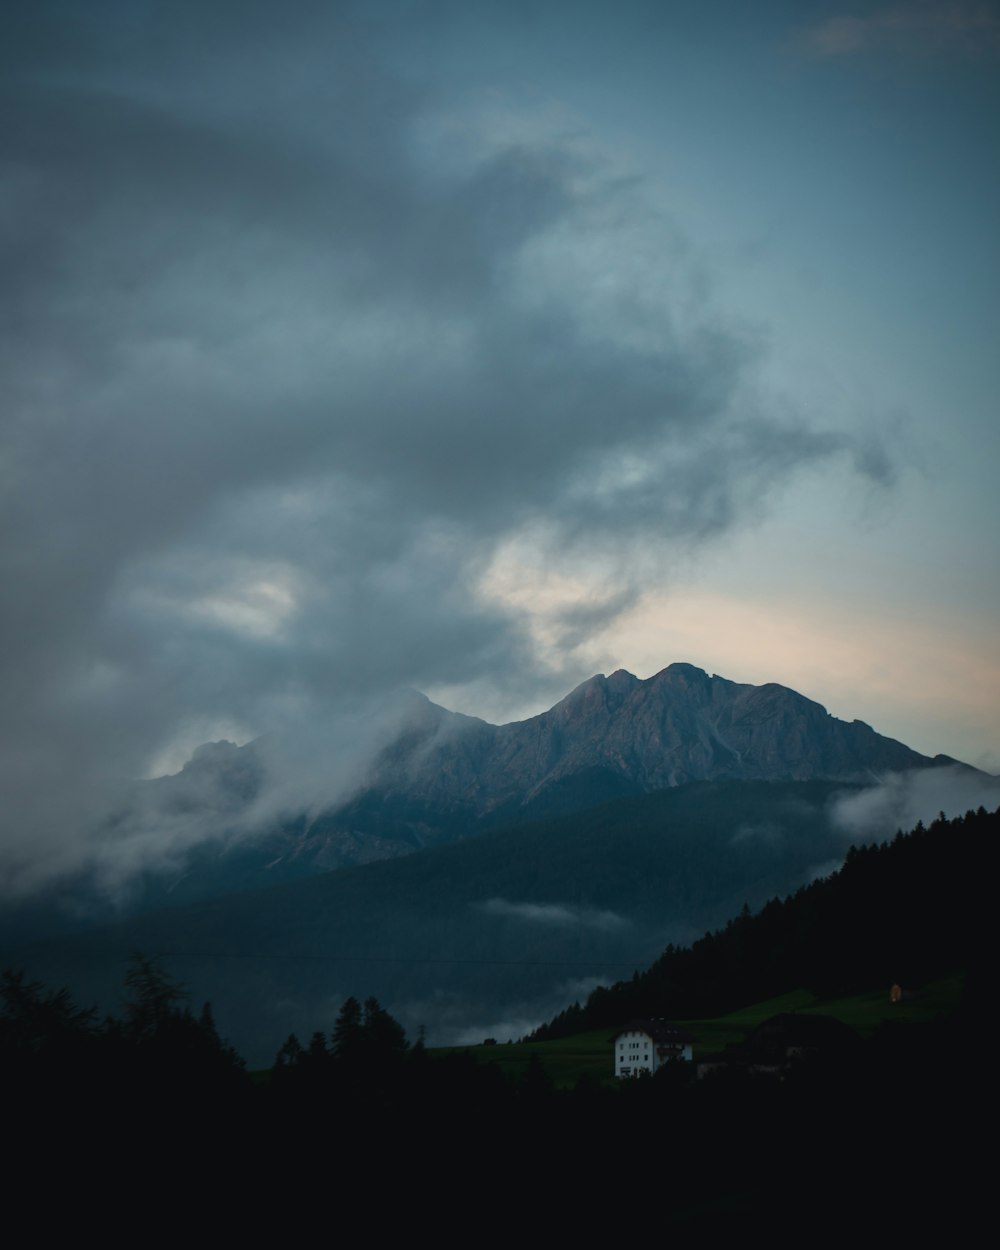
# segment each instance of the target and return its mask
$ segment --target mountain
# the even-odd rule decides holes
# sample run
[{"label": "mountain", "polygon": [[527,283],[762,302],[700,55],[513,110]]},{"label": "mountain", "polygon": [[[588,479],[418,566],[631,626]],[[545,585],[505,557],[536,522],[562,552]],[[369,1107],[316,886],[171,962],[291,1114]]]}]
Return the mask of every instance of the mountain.
[{"label": "mountain", "polygon": [[[836,816],[857,789],[837,782],[695,782],[393,859],[200,903],[156,911],[110,926],[20,949],[14,964],[49,986],[68,986],[79,1001],[117,1012],[122,978],[134,950],[154,954],[190,989],[194,1008],[211,999],[219,1029],[255,1067],[269,1062],[291,1030],[303,1038],[332,1028],[344,999],[374,996],[414,1035],[424,1026],[430,1045],[523,1035],[576,1000],[607,1001],[598,987],[618,983],[619,1014],[593,1016],[590,1028],[669,1009],[630,999],[631,987],[662,986],[665,974],[684,1004],[668,1007],[676,1015],[714,1013],[739,1004],[726,995],[744,993],[743,1003],[803,986],[818,990],[881,986],[912,975],[915,981],[963,965],[957,953],[973,923],[983,929],[988,876],[980,871],[995,817],[970,841],[957,839],[949,851],[944,821],[934,825],[931,857],[916,871],[900,865],[920,839],[906,840],[908,850],[849,856],[849,865],[883,863],[887,867],[835,909],[822,902],[855,878],[850,866],[836,887],[799,888],[839,869],[851,841]],[[729,952],[747,920],[746,908],[765,908],[752,925],[754,955]],[[636,978],[635,969],[649,968],[669,943],[696,951],[664,962]],[[725,938],[699,938],[742,912],[739,928],[728,927]],[[789,903],[768,902],[796,892]]]},{"label": "mountain", "polygon": [[[885,774],[956,763],[944,755],[928,758],[856,721],[849,723],[833,718],[821,705],[777,684],[758,686],[733,682],[677,662],[645,681],[623,670],[589,678],[548,711],[527,720],[499,726],[448,711],[413,691],[399,705],[395,732],[379,750],[348,800],[293,815],[256,842],[256,857],[267,862],[271,880],[385,858],[494,829],[586,809],[603,802],[699,781],[789,781],[830,780],[856,784],[878,782]],[[232,793],[231,774],[245,787],[248,757],[259,771],[258,787],[267,788],[267,758],[256,743],[229,751],[220,793]]]},{"label": "mountain", "polygon": [[124,970],[135,949],[162,957],[172,974],[189,986],[195,1007],[210,998],[222,1033],[254,1064],[268,1063],[291,1029],[303,1036],[332,1027],[344,998],[376,996],[413,1034],[424,1025],[431,1044],[524,1033],[577,997],[650,963],[668,943],[687,943],[748,905],[756,906],[839,864],[848,842],[831,815],[831,805],[849,788],[832,782],[698,782],[456,842],[391,860],[320,874],[259,890],[138,915],[115,925],[36,944],[5,958],[48,985],[68,985],[78,999],[114,1013]]},{"label": "mountain", "polygon": [[[308,749],[274,735],[238,747],[226,742],[204,744],[177,775],[134,784],[98,839],[114,868],[118,848],[141,836],[144,845],[168,848],[143,873],[132,872],[114,901],[119,913],[206,899],[335,869],[389,859],[504,827],[589,809],[598,804],[698,781],[835,781],[852,784],[875,782],[885,775],[955,763],[946,756],[926,757],[856,721],[849,723],[831,717],[821,705],[775,683],[757,686],[730,681],[686,663],[674,663],[646,681],[625,671],[593,676],[540,716],[499,726],[440,707],[411,690],[356,730],[362,750],[309,738]],[[6,944],[106,920],[114,914],[106,881],[96,872],[93,879],[62,882],[58,893],[8,911],[0,923],[0,940]]]},{"label": "mountain", "polygon": [[[115,818],[115,834],[170,838],[177,869],[149,871],[118,926],[14,951],[9,936],[4,960],[109,1008],[130,949],[165,955],[198,998],[212,997],[228,1036],[258,1063],[288,1032],[328,1025],[346,996],[374,994],[411,1028],[423,1023],[436,1038],[524,1031],[569,1000],[652,959],[667,942],[687,942],[748,903],[753,907],[837,866],[850,841],[893,834],[892,812],[868,802],[887,774],[922,774],[955,761],[922,756],[859,722],[839,722],[816,703],[782,686],[737,684],[686,664],[674,664],[645,682],[623,671],[591,678],[540,717],[500,726],[453,713],[412,692],[378,719],[375,733],[358,726],[366,750],[347,758],[315,747],[302,759],[288,742],[268,737],[241,747],[221,742],[201,747],[180,774],[135,786]],[[78,928],[110,920],[110,909],[66,887]],[[878,817],[845,834],[843,804],[859,801]],[[33,938],[55,931],[36,923]]]},{"label": "mountain", "polygon": [[574,778],[603,773],[609,786],[641,794],[697,780],[805,780],[822,778],[853,782],[872,781],[881,773],[955,762],[941,756],[933,760],[878,734],[862,721],[844,722],[830,716],[822,706],[776,683],[759,686],[736,683],[684,663],[675,663],[644,682],[624,670],[588,679],[547,712],[525,721],[496,726],[462,717],[460,723],[430,703],[382,757],[368,786],[390,793],[404,789],[411,796],[444,807],[460,803],[479,816],[494,810],[531,805],[548,791]]}]

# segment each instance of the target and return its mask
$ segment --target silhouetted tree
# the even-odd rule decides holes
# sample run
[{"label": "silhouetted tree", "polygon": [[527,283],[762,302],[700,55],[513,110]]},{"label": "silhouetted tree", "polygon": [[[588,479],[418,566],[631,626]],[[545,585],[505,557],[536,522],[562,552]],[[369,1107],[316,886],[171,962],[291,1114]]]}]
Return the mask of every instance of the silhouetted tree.
[{"label": "silhouetted tree", "polygon": [[375,998],[368,998],[363,1006],[362,1037],[366,1055],[375,1062],[383,1063],[400,1057],[406,1052],[407,1044],[404,1029],[378,1002]]},{"label": "silhouetted tree", "polygon": [[181,983],[173,979],[158,960],[136,951],[130,958],[130,965],[125,978],[125,1033],[133,1042],[149,1042],[157,1037],[168,1020],[176,1014],[187,997],[187,991]]},{"label": "silhouetted tree", "polygon": [[276,1074],[293,1072],[302,1064],[303,1049],[296,1035],[292,1032],[277,1053],[272,1071]]},{"label": "silhouetted tree", "polygon": [[338,1015],[332,1035],[333,1055],[338,1062],[349,1064],[357,1062],[363,1052],[362,1008],[360,1002],[352,996],[345,1001]]}]

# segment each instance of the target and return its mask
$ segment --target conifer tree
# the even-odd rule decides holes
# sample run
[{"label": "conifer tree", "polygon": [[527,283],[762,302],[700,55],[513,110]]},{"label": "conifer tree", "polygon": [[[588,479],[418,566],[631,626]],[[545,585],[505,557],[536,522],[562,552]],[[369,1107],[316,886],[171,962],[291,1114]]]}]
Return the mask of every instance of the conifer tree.
[{"label": "conifer tree", "polygon": [[402,1027],[378,1002],[374,997],[367,999],[364,1005],[362,1028],[363,1041],[367,1054],[376,1062],[390,1061],[403,1055],[407,1047],[405,1032]]},{"label": "conifer tree", "polygon": [[362,1055],[364,1047],[362,1020],[362,1008],[360,1002],[352,996],[345,1001],[338,1015],[332,1035],[333,1055],[338,1062],[349,1064],[356,1063]]}]

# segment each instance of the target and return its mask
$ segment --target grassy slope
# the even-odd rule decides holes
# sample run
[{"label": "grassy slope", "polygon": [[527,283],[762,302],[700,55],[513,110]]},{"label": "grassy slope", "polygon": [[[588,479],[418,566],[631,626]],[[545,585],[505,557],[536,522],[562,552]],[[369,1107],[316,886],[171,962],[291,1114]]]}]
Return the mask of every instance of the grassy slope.
[{"label": "grassy slope", "polygon": [[[964,986],[964,976],[959,974],[927,984],[916,999],[891,1005],[887,990],[878,990],[839,999],[822,1000],[807,991],[793,991],[715,1019],[681,1021],[698,1038],[694,1048],[695,1058],[719,1052],[730,1042],[741,1042],[752,1029],[775,1014],[793,1012],[828,1015],[837,1018],[867,1038],[884,1022],[923,1023],[950,1013],[958,1007]],[[524,1074],[532,1055],[537,1055],[558,1088],[572,1088],[584,1074],[601,1083],[613,1082],[613,1029],[601,1029],[554,1041],[464,1048],[484,1062],[494,1062],[506,1073],[516,1078]]]}]

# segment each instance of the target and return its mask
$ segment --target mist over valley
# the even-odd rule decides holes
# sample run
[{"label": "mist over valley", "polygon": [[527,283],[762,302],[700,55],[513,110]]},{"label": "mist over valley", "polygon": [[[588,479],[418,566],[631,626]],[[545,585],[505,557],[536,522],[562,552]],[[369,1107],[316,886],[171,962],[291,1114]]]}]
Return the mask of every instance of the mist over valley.
[{"label": "mist over valley", "polygon": [[[413,1034],[422,1029],[430,1044],[522,1036],[571,1002],[650,963],[668,943],[686,945],[748,906],[753,910],[838,867],[850,844],[883,839],[913,821],[998,801],[1000,781],[945,757],[925,758],[859,723],[842,723],[794,691],[736,684],[677,663],[644,683],[624,672],[591,678],[539,718],[500,726],[457,715],[409,693],[393,732],[380,716],[382,744],[337,804],[312,810],[313,786],[297,806],[271,743],[200,747],[181,773],[135,787],[132,832],[126,802],[106,852],[130,863],[129,836],[174,838],[164,867],[111,876],[116,888],[102,895],[100,875],[85,874],[6,912],[7,959],[110,1010],[131,950],[157,952],[200,1000],[210,998],[223,1031],[254,1064],[267,1063],[288,1032],[330,1027],[345,997],[375,994]],[[90,929],[38,942],[46,931]],[[276,814],[275,793],[291,805]]]}]

